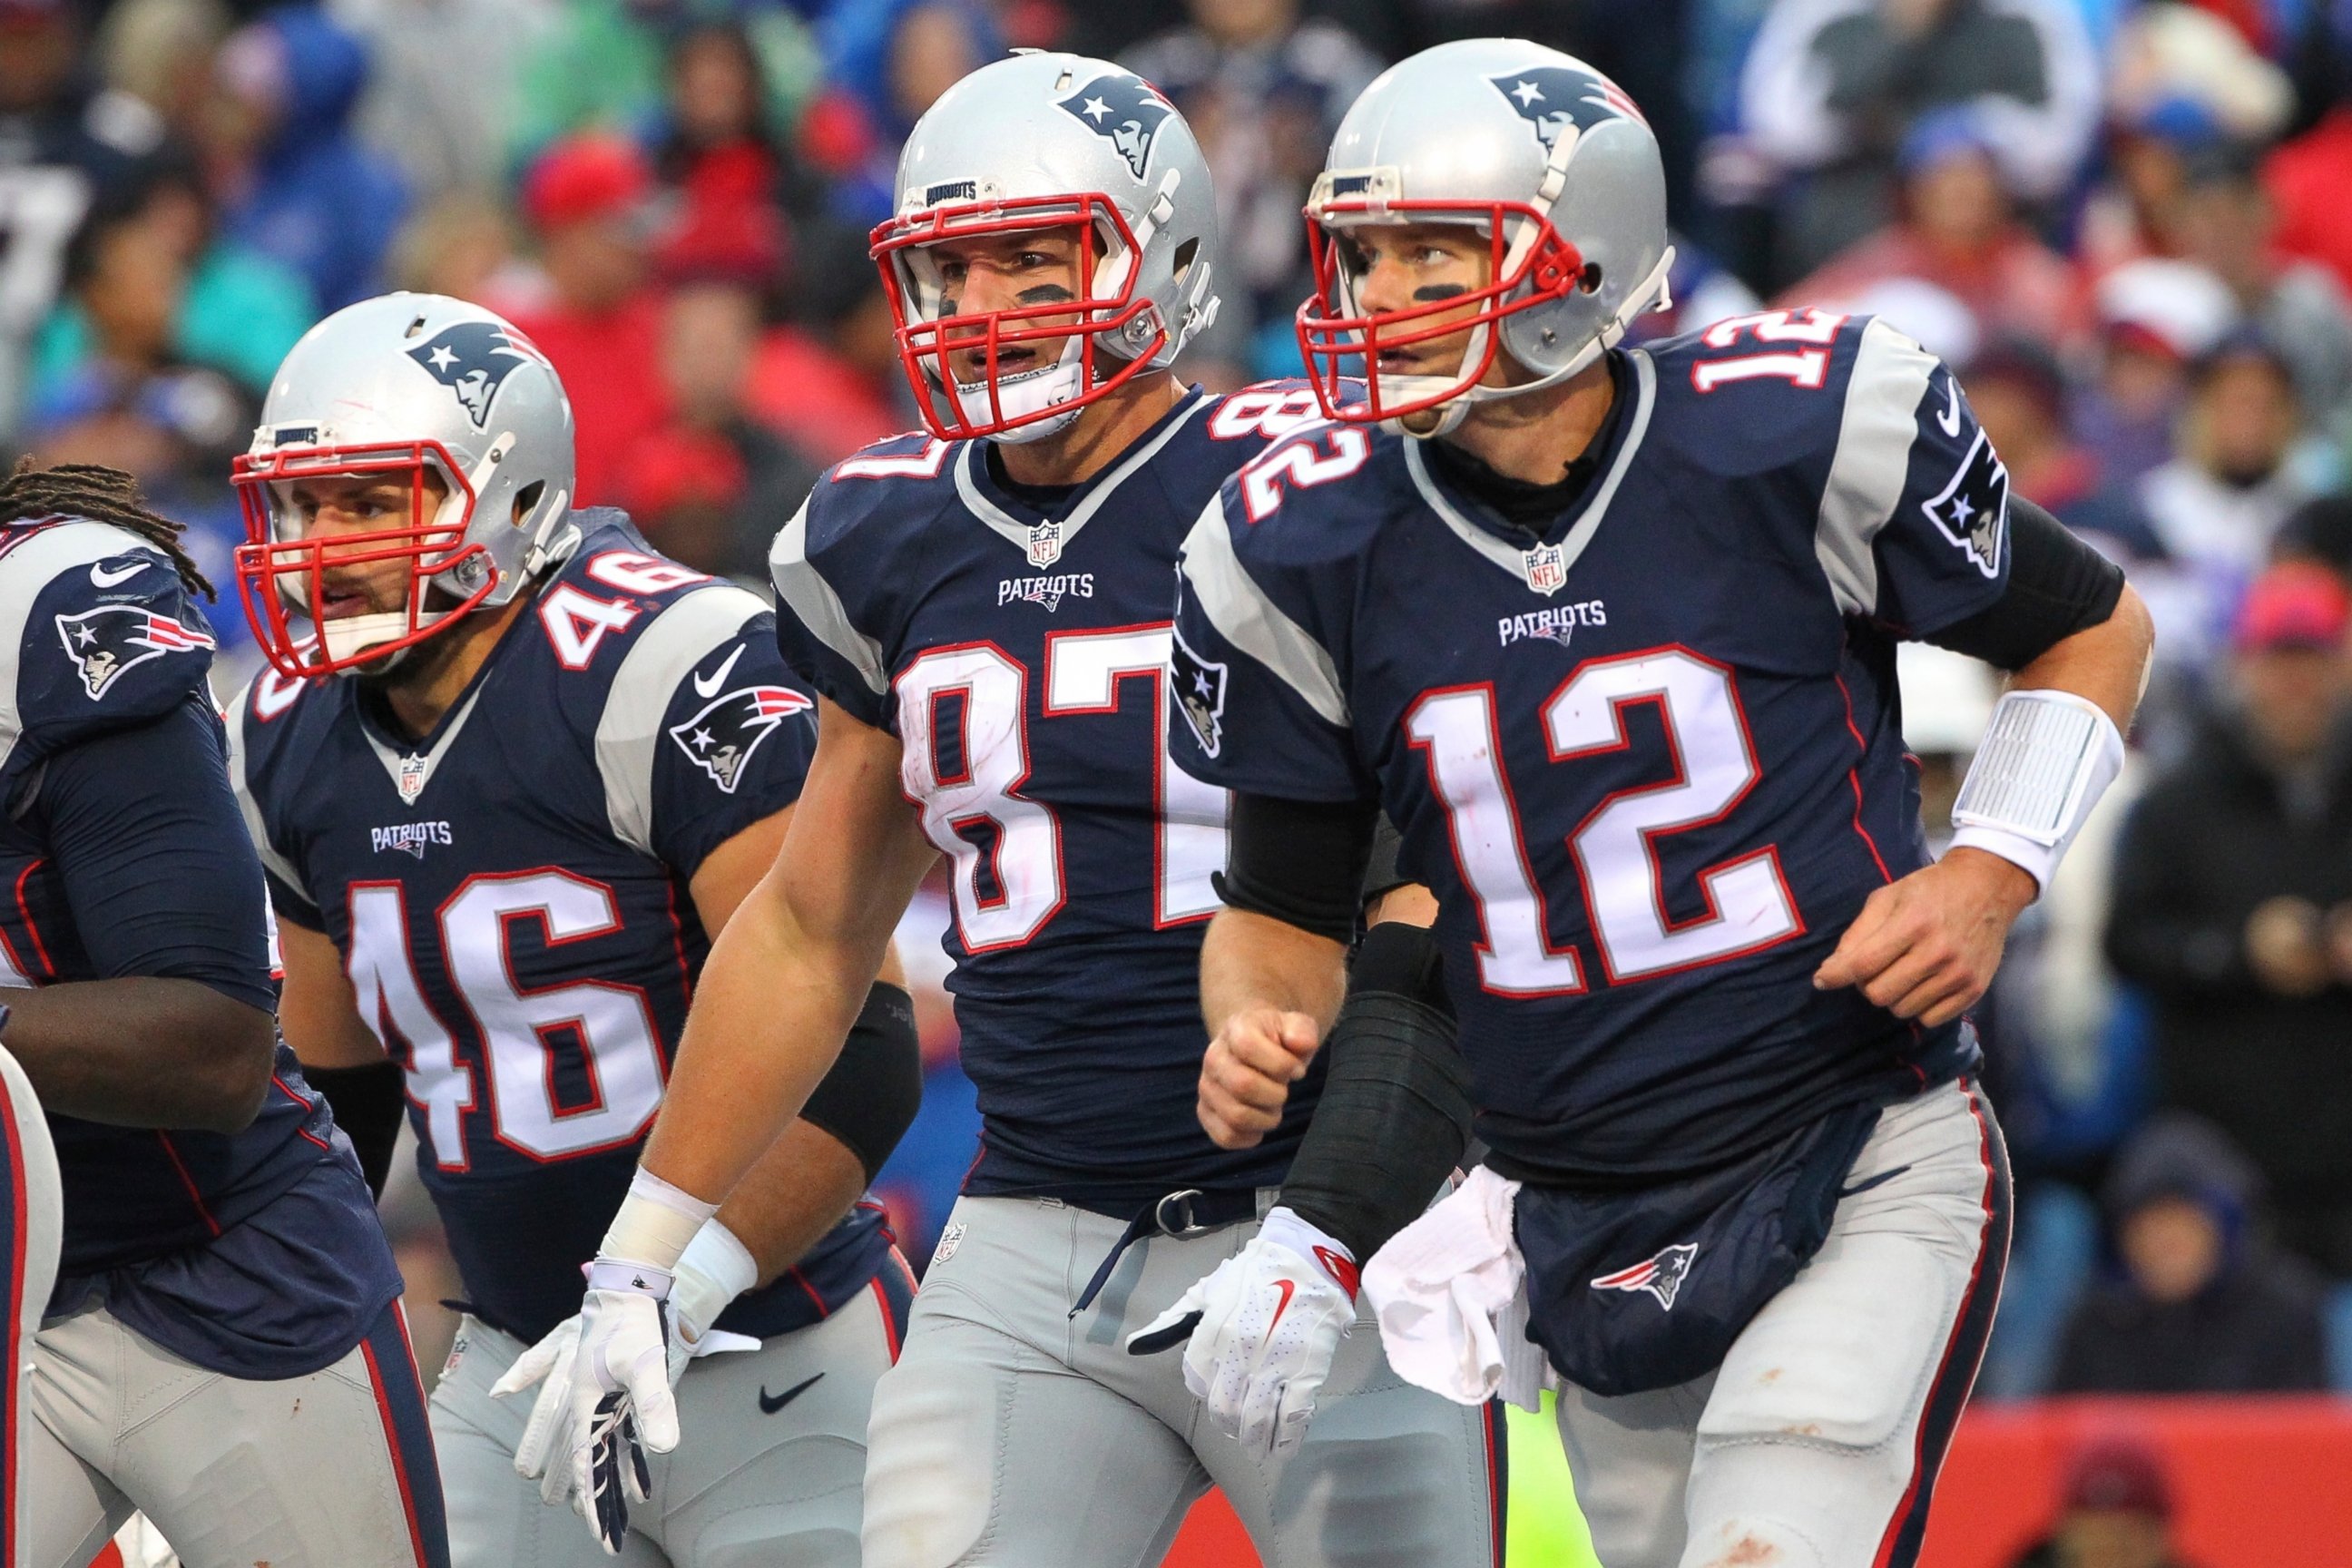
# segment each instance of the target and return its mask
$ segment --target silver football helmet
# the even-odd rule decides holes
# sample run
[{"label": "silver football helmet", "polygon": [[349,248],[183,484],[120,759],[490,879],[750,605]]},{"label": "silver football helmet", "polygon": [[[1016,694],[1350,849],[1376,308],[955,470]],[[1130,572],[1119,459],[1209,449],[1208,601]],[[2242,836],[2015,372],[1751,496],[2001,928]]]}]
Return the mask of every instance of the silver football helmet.
[{"label": "silver football helmet", "polygon": [[[1521,39],[1472,39],[1435,46],[1392,67],[1366,88],[1342,121],[1306,209],[1318,289],[1297,314],[1299,343],[1328,416],[1432,437],[1456,427],[1473,403],[1551,386],[1583,369],[1620,340],[1634,315],[1667,304],[1668,247],[1664,178],[1656,140],[1635,103],[1608,78],[1569,55]],[[1367,225],[1468,224],[1489,243],[1491,268],[1486,287],[1402,309],[1370,313],[1360,306],[1349,231]],[[1381,352],[1464,332],[1468,342],[1455,374],[1381,374]],[[1528,375],[1507,384],[1482,384],[1499,351]],[[1361,402],[1341,382],[1358,374],[1368,385]]]},{"label": "silver football helmet", "polygon": [[[928,426],[941,438],[983,437],[1021,444],[1066,429],[1082,408],[1143,371],[1164,369],[1216,313],[1210,273],[1218,237],[1208,167],[1182,116],[1144,80],[1115,64],[1076,55],[1024,51],[973,71],[943,94],[918,122],[902,149],[897,181],[897,216],[874,229],[871,246],[897,319],[901,360]],[[948,239],[1058,228],[1075,232],[1080,249],[1083,297],[1000,310],[940,314],[948,296],[929,247]],[[1047,363],[998,370],[1001,349],[1060,342],[1059,353]],[[976,350],[984,355],[978,380],[954,362]]]},{"label": "silver football helmet", "polygon": [[[286,356],[269,389],[250,450],[235,463],[233,479],[245,510],[248,542],[236,552],[240,595],[264,652],[279,673],[298,678],[367,666],[384,670],[436,629],[478,607],[504,605],[575,546],[580,534],[570,515],[574,479],[574,429],[568,396],[550,363],[516,328],[493,312],[451,297],[397,292],[351,305],[315,325]],[[377,474],[406,479],[412,500],[404,527],[306,539],[289,491],[299,479]],[[289,620],[326,601],[329,572],[404,559],[410,578],[403,609],[321,619],[315,637],[299,637]],[[436,476],[445,496],[426,515],[425,475]]]}]

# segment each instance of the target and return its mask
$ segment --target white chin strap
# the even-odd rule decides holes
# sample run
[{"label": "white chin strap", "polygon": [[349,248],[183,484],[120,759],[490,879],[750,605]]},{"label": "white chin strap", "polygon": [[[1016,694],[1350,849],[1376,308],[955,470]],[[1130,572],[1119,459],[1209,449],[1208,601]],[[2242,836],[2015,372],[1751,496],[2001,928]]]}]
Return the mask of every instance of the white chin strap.
[{"label": "white chin strap", "polygon": [[954,394],[963,418],[975,425],[993,424],[1000,419],[1019,419],[1067,405],[1060,411],[993,435],[988,438],[1007,445],[1024,445],[1053,436],[1067,429],[1083,410],[1076,400],[1084,386],[1079,339],[1075,335],[1066,341],[1057,363],[996,379],[994,399],[987,383],[954,383]]},{"label": "white chin strap", "polygon": [[[436,623],[446,612],[420,613],[414,629],[404,610],[340,617],[319,623],[322,647],[330,659],[341,661],[360,654],[371,646],[389,642]],[[374,668],[383,671],[394,668],[413,650],[409,647],[388,651]]]},{"label": "white chin strap", "polygon": [[1667,279],[1676,254],[1669,245],[1652,271],[1616,314],[1564,364],[1535,379],[1509,384],[1465,383],[1472,367],[1486,356],[1486,334],[1497,330],[1495,322],[1482,322],[1474,329],[1454,376],[1381,376],[1383,392],[1392,385],[1402,393],[1398,401],[1417,401],[1423,397],[1444,396],[1445,400],[1418,413],[1380,422],[1384,430],[1424,439],[1444,436],[1459,427],[1474,405],[1522,395],[1558,384],[1584,370],[1621,342],[1633,318],[1651,309],[1667,310],[1671,304]]}]

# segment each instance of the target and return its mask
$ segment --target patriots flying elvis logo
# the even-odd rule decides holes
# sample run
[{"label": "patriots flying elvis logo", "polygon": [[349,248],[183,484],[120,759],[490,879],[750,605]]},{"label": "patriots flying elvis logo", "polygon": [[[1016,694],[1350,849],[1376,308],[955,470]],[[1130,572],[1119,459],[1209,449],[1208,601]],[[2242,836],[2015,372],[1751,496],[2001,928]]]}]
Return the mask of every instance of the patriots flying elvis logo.
[{"label": "patriots flying elvis logo", "polygon": [[1143,180],[1155,137],[1173,110],[1151,86],[1130,73],[1099,77],[1060,102],[1058,106],[1115,145],[1138,180]]},{"label": "patriots flying elvis logo", "polygon": [[787,716],[814,709],[811,699],[789,689],[772,685],[755,685],[730,691],[713,700],[693,716],[667,730],[671,740],[727,795],[734,794],[751,754]]},{"label": "patriots flying elvis logo", "polygon": [[505,379],[517,364],[531,360],[545,363],[544,356],[520,334],[492,322],[468,321],[447,327],[425,344],[407,351],[408,356],[453,393],[478,429],[486,428],[492,405]]},{"label": "patriots flying elvis logo", "polygon": [[212,649],[216,644],[209,633],[135,605],[114,605],[55,617],[57,630],[90,700],[99,700],[127,669],[169,653]]},{"label": "patriots flying elvis logo", "polygon": [[1681,1285],[1687,1277],[1699,1247],[1695,1244],[1675,1244],[1665,1248],[1649,1259],[1625,1269],[1592,1279],[1590,1287],[1598,1290],[1645,1291],[1657,1300],[1664,1310],[1671,1310]]},{"label": "patriots flying elvis logo", "polygon": [[1526,121],[1547,153],[1552,152],[1563,129],[1572,126],[1580,133],[1609,119],[1625,118],[1645,125],[1647,121],[1633,100],[1612,81],[1594,72],[1547,66],[1487,79]]}]

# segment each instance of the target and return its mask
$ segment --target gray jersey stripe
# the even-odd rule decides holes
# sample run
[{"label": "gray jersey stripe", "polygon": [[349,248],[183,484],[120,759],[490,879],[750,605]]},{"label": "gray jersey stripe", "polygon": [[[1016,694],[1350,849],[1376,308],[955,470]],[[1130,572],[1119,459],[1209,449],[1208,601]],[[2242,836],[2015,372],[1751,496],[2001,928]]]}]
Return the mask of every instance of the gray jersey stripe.
[{"label": "gray jersey stripe", "polygon": [[307,893],[307,884],[292,862],[278,850],[270,839],[260,808],[251,791],[248,777],[248,750],[246,740],[246,727],[252,691],[251,685],[240,691],[227,711],[226,721],[228,750],[228,772],[237,804],[258,857],[270,872],[290,887]]},{"label": "gray jersey stripe", "polygon": [[1226,640],[1272,670],[1327,722],[1343,727],[1349,723],[1349,710],[1332,657],[1265,595],[1234,556],[1221,500],[1212,500],[1188,535],[1181,552],[1181,572],[1203,613]]},{"label": "gray jersey stripe", "polygon": [[836,592],[807,559],[808,500],[804,502],[776,537],[770,554],[770,574],[781,602],[780,613],[792,613],[814,635],[854,668],[866,685],[877,696],[887,692],[889,682],[880,645],[853,626]]},{"label": "gray jersey stripe", "polygon": [[1878,577],[1872,546],[1876,534],[1890,521],[1906,483],[1919,407],[1938,361],[1882,320],[1873,319],[1865,328],[1847,385],[1837,444],[1818,512],[1815,546],[1817,556],[1843,613],[1870,615],[1877,610]]},{"label": "gray jersey stripe", "polygon": [[593,749],[604,788],[609,821],[616,837],[649,855],[653,854],[653,773],[667,710],[677,688],[707,656],[739,634],[745,622],[767,608],[754,594],[730,584],[715,584],[693,590],[670,603],[635,638],[614,677],[595,733]]},{"label": "gray jersey stripe", "polygon": [[39,595],[61,572],[141,550],[154,554],[160,570],[171,570],[168,562],[143,539],[113,525],[86,521],[76,521],[49,528],[30,537],[0,560],[0,652],[10,660],[10,677],[0,684],[0,766],[5,764],[22,735],[22,721],[16,683],[29,618]]}]

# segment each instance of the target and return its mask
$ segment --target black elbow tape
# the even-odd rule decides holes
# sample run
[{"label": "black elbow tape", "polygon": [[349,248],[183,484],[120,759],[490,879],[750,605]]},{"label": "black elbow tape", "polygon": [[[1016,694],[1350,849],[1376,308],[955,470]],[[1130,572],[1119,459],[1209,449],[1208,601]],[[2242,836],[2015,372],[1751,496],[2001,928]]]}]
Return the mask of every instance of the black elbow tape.
[{"label": "black elbow tape", "polygon": [[1227,907],[1264,915],[1344,945],[1353,940],[1378,807],[1366,803],[1304,803],[1244,794],[1236,795],[1229,822],[1228,868],[1212,884]]},{"label": "black elbow tape", "polygon": [[1444,981],[1442,951],[1431,931],[1402,921],[1388,921],[1372,927],[1357,946],[1350,960],[1349,987],[1350,995],[1387,993],[1422,1004],[1443,1016],[1448,1024],[1449,1054],[1454,1013]]},{"label": "black elbow tape", "polygon": [[923,1075],[919,1036],[909,993],[898,986],[877,980],[834,1065],[812,1094],[800,1117],[835,1138],[856,1156],[869,1183],[875,1179],[915,1117],[920,1102]]},{"label": "black elbow tape", "polygon": [[305,1080],[325,1099],[336,1125],[351,1142],[372,1194],[380,1199],[388,1178],[406,1101],[402,1070],[389,1060],[349,1068],[305,1068]]},{"label": "black elbow tape", "polygon": [[1924,640],[2011,671],[2022,668],[2064,638],[2104,623],[2114,614],[2125,584],[2124,572],[2046,510],[2021,497],[2012,497],[2010,509],[2011,564],[2009,580],[2001,597],[1983,611],[1926,637]]},{"label": "black elbow tape", "polygon": [[1324,1046],[1328,1072],[1315,1114],[1282,1188],[1282,1203],[1347,1246],[1360,1263],[1422,1213],[1454,1170],[1468,1142],[1473,1110],[1468,1072],[1455,1047],[1454,1020],[1423,1002],[1391,992],[1353,991]]}]

